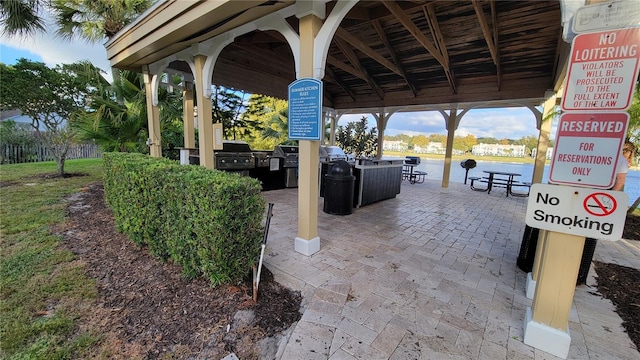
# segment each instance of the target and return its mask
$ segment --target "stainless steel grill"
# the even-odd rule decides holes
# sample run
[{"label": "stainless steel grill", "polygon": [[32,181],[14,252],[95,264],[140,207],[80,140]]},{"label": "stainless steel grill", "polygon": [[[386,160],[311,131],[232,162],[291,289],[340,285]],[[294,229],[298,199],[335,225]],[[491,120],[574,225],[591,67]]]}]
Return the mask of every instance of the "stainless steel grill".
[{"label": "stainless steel grill", "polygon": [[255,158],[255,166],[256,168],[260,168],[269,167],[270,165],[270,159],[272,156],[272,152],[266,151],[254,151],[253,154]]},{"label": "stainless steel grill", "polygon": [[337,146],[320,146],[320,162],[330,162],[338,160],[347,160],[347,156],[341,148]]},{"label": "stainless steel grill", "polygon": [[223,149],[214,151],[214,165],[217,170],[234,171],[243,172],[241,171],[253,169],[256,166],[255,157],[248,143],[241,141],[223,141]]},{"label": "stainless steel grill", "polygon": [[275,157],[279,157],[284,158],[284,163],[283,168],[294,168],[298,167],[299,157],[299,150],[298,146],[291,146],[279,145],[274,148],[273,155]]},{"label": "stainless steel grill", "polygon": [[296,146],[289,146],[279,145],[274,148],[273,155],[274,157],[283,158],[283,167],[285,170],[285,186],[289,188],[298,186],[298,174],[299,152],[299,148]]}]

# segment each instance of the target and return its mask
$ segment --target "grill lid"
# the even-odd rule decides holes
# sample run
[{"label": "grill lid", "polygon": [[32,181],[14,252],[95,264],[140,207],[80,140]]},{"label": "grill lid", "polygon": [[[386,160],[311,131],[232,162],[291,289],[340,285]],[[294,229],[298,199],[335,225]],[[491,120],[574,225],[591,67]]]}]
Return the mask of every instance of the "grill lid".
[{"label": "grill lid", "polygon": [[274,147],[273,156],[280,157],[285,157],[288,155],[295,155],[297,156],[299,152],[298,150],[299,150],[298,146],[293,146],[279,145]]},{"label": "grill lid", "polygon": [[248,143],[244,141],[238,140],[227,140],[223,141],[223,148],[222,150],[218,150],[215,152],[233,152],[240,153],[244,152],[251,153],[252,151]]}]

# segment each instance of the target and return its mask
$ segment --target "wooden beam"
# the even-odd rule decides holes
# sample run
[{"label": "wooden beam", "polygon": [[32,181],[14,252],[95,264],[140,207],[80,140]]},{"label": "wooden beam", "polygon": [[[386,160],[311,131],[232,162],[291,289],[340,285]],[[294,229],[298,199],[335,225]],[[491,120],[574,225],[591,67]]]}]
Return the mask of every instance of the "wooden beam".
[{"label": "wooden beam", "polygon": [[382,3],[400,22],[429,53],[444,67],[447,67],[447,63],[440,52],[422,32],[409,17],[401,7],[395,1],[382,1]]},{"label": "wooden beam", "polygon": [[381,100],[384,99],[384,92],[374,79],[372,78],[364,67],[355,53],[351,48],[347,42],[338,37],[334,39],[335,42],[338,47],[345,55],[356,69],[357,69],[366,76],[365,80],[372,89],[378,95]]},{"label": "wooden beam", "polygon": [[446,44],[438,23],[432,2],[425,7],[423,9],[431,32],[433,37],[436,41],[436,46],[441,55],[445,62],[443,66],[444,71],[452,91],[453,94],[457,93],[456,86],[455,78],[453,73],[450,67],[450,62],[447,49]]},{"label": "wooden beam", "polygon": [[348,86],[341,81],[329,67],[326,67],[325,72],[325,77],[329,79],[329,81],[333,82],[343,89],[347,94],[348,96],[352,98],[355,103],[356,100],[355,95],[349,86]]},{"label": "wooden beam", "polygon": [[[376,95],[358,94],[357,108],[374,108],[396,106],[409,106],[417,104],[447,104],[469,102],[503,101],[508,104],[513,99],[531,99],[530,103],[538,105],[544,100],[544,91],[549,88],[549,79],[546,75],[538,78],[518,79],[503,81],[503,89],[498,91],[491,82],[492,76],[485,81],[459,85],[457,94],[448,94],[448,86],[420,89],[417,98],[412,98],[408,90],[402,92],[388,93],[382,102]],[[354,105],[351,99],[346,96],[335,96],[333,105],[335,109],[352,109]]]},{"label": "wooden beam", "polygon": [[379,20],[373,20],[372,23],[382,41],[393,60],[396,65],[400,71],[403,78],[408,86],[415,97],[417,95],[417,91],[415,86],[409,79],[404,69],[398,56],[388,38]]},{"label": "wooden beam", "polygon": [[355,76],[365,81],[367,80],[367,75],[362,72],[359,70],[347,64],[332,56],[327,56],[327,63],[338,68]]},{"label": "wooden beam", "polygon": [[491,1],[491,10],[493,27],[490,29],[481,3],[477,0],[471,0],[485,39],[487,44],[493,61],[496,66],[496,71],[498,79],[498,89],[500,89],[501,76],[499,50],[498,45],[497,16],[495,10],[495,5],[494,1]]},{"label": "wooden beam", "polygon": [[502,81],[502,77],[500,56],[499,35],[498,21],[497,17],[497,13],[495,5],[495,0],[491,0],[490,3],[491,12],[493,27],[493,32],[494,38],[493,36],[494,43],[496,50],[496,56],[497,60],[496,67],[498,86],[498,90],[500,90]]},{"label": "wooden beam", "polygon": [[379,63],[395,73],[402,76],[402,72],[398,67],[378,53],[373,49],[341,27],[339,27],[336,32],[336,36],[347,42],[352,45],[352,46]]}]

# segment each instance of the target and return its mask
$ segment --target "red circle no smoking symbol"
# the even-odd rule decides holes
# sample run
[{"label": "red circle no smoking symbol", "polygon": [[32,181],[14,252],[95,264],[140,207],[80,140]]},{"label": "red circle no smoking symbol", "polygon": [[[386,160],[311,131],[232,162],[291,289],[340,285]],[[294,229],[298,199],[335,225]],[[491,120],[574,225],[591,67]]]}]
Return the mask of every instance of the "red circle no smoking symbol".
[{"label": "red circle no smoking symbol", "polygon": [[617,203],[614,197],[608,194],[604,193],[593,193],[586,197],[583,203],[584,209],[590,214],[596,216],[606,216],[611,214],[615,211],[617,207]]}]

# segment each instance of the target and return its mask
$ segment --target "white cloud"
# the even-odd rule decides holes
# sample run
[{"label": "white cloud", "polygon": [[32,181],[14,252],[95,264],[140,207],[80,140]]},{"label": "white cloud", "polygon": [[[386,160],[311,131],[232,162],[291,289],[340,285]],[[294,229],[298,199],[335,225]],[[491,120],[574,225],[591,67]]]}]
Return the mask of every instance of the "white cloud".
[{"label": "white cloud", "polygon": [[109,62],[107,59],[106,50],[102,44],[91,44],[81,40],[64,40],[54,34],[54,27],[50,18],[46,17],[47,27],[45,28],[50,29],[48,33],[39,33],[34,36],[28,37],[8,37],[1,35],[0,40],[3,45],[17,49],[27,51],[40,57],[44,63],[51,67],[60,64],[68,64],[83,60],[88,60],[95,66],[105,71],[105,77],[111,82],[111,74]]}]

